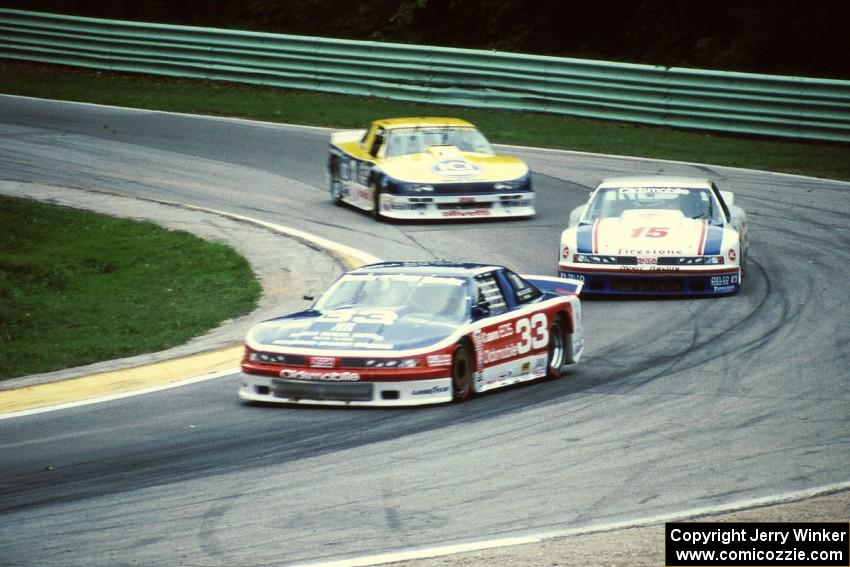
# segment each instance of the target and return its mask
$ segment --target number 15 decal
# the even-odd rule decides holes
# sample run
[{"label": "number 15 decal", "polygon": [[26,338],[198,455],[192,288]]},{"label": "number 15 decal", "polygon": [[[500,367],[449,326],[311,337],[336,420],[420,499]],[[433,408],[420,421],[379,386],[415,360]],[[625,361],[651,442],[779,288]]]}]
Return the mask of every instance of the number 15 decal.
[{"label": "number 15 decal", "polygon": [[516,332],[521,336],[521,342],[517,346],[517,350],[519,354],[524,354],[529,352],[532,348],[538,350],[548,346],[549,338],[549,334],[547,317],[545,313],[536,313],[530,319],[526,318],[520,319],[516,322]]},{"label": "number 15 decal", "polygon": [[655,238],[659,238],[667,236],[669,233],[669,227],[653,227],[647,228],[643,227],[639,227],[632,230],[631,235],[632,238],[639,238],[643,233],[646,237]]}]

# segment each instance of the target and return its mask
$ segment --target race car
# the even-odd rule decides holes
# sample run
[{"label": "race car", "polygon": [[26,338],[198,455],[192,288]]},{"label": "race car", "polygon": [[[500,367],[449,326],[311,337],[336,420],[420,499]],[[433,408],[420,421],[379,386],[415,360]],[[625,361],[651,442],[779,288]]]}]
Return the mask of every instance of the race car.
[{"label": "race car", "polygon": [[487,139],[471,124],[463,120],[450,118],[392,118],[373,121],[367,130],[351,130],[331,133],[328,167],[331,200],[338,204],[346,203],[369,212],[377,219],[464,219],[510,217],[532,217],[535,213],[535,198],[527,165],[518,158],[495,154]]},{"label": "race car", "polygon": [[710,179],[664,176],[606,178],[591,194],[588,203],[571,211],[569,225],[561,234],[558,271],[561,277],[583,281],[582,294],[721,295],[738,293],[742,282],[742,272],[747,252],[746,213],[734,204],[734,193],[719,190]]},{"label": "race car", "polygon": [[392,262],[367,265],[342,275],[308,310],[256,324],[247,334],[238,396],[245,401],[359,406],[418,405],[461,401],[476,393],[544,377],[556,378],[580,359],[584,345],[581,320],[580,282],[545,276],[521,276],[501,266],[467,263],[427,262]]}]

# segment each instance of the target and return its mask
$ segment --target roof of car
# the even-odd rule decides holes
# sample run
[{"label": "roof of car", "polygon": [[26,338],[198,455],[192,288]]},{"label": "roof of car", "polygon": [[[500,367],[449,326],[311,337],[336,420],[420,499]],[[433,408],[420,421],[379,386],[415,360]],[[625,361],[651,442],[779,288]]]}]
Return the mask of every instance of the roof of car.
[{"label": "roof of car", "polygon": [[697,177],[658,175],[646,175],[642,176],[630,176],[609,178],[605,179],[599,184],[598,188],[639,187],[668,187],[691,188],[710,188],[712,183],[709,179]]},{"label": "roof of car", "polygon": [[374,122],[387,129],[408,127],[437,126],[474,127],[474,125],[462,119],[441,117],[401,117],[397,118],[390,118],[377,120]]},{"label": "roof of car", "polygon": [[384,262],[362,266],[349,272],[353,274],[395,274],[454,277],[472,277],[481,273],[501,268],[503,267],[488,264],[440,261],[423,261],[421,262]]}]

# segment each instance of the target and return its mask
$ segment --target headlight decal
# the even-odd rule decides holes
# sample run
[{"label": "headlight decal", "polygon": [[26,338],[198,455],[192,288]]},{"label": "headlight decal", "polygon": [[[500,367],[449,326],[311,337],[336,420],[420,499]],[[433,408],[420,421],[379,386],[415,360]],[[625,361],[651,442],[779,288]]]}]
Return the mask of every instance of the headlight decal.
[{"label": "headlight decal", "polygon": [[340,366],[346,368],[377,369],[392,369],[415,368],[420,365],[418,359],[414,358],[343,358],[340,362]]}]

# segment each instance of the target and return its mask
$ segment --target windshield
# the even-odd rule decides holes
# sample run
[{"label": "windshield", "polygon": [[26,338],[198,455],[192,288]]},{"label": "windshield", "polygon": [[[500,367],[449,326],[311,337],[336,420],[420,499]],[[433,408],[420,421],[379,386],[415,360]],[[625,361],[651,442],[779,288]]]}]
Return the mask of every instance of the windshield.
[{"label": "windshield", "polygon": [[425,152],[430,145],[446,145],[455,146],[462,151],[492,155],[493,151],[488,141],[477,129],[470,127],[415,127],[413,128],[396,128],[389,131],[387,142],[386,157],[393,157]]},{"label": "windshield", "polygon": [[686,218],[701,219],[706,219],[712,222],[720,222],[719,212],[709,189],[695,188],[673,188],[667,187],[645,188],[624,188],[601,189],[596,192],[585,214],[584,221],[591,221],[601,218],[619,217],[624,211],[636,209],[669,210],[680,210]]},{"label": "windshield", "polygon": [[319,299],[314,308],[319,311],[328,311],[338,309],[383,309],[457,322],[461,322],[467,318],[468,308],[465,280],[457,278],[401,275],[346,275],[341,278]]}]

